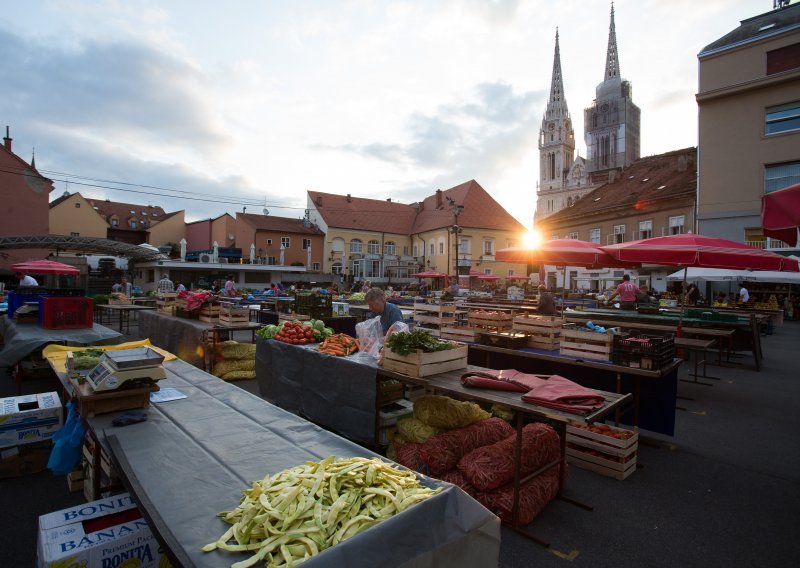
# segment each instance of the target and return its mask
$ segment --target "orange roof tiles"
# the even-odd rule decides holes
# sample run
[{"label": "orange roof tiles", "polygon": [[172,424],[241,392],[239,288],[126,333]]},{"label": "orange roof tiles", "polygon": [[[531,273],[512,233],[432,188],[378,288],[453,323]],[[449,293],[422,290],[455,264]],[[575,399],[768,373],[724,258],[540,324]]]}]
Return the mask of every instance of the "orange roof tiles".
[{"label": "orange roof tiles", "polygon": [[261,230],[281,232],[288,232],[315,235],[319,235],[324,234],[318,228],[305,226],[302,219],[296,219],[256,214],[237,213],[236,216],[237,221],[241,219],[247,223],[256,230]]}]

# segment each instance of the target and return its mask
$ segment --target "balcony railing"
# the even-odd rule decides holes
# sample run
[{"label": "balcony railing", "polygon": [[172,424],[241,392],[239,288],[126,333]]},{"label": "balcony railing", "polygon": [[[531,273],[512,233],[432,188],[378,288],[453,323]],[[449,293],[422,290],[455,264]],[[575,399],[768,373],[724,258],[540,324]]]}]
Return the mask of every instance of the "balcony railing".
[{"label": "balcony railing", "polygon": [[749,241],[745,241],[745,244],[754,248],[765,250],[788,249],[792,250],[798,247],[793,247],[782,241],[775,239],[769,238],[761,240]]}]

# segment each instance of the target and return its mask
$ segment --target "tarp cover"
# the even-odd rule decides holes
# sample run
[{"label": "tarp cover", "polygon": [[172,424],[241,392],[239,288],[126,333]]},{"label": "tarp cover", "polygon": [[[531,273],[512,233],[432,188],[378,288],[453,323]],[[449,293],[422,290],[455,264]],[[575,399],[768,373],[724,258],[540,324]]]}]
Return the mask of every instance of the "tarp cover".
[{"label": "tarp cover", "polygon": [[0,353],[0,367],[13,365],[46,344],[53,343],[59,343],[71,345],[89,345],[107,342],[119,338],[121,334],[104,326],[95,323],[91,329],[54,330],[46,329],[34,324],[17,324],[6,316],[0,316],[0,335],[4,337],[5,346]]},{"label": "tarp cover", "polygon": [[290,345],[279,341],[258,339],[256,351],[256,375],[261,396],[279,407],[307,418],[317,424],[337,432],[351,440],[364,443],[373,443],[375,434],[375,403],[377,364],[375,359],[360,352],[347,357],[337,357],[316,352],[310,347]]},{"label": "tarp cover", "polygon": [[[373,453],[177,359],[164,365],[168,377],[159,385],[177,388],[188,398],[155,405],[145,410],[148,420],[118,429],[110,425],[117,412],[88,419],[103,444],[109,447],[122,475],[155,533],[180,565],[226,567],[248,556],[220,551],[202,553],[201,547],[222,535],[228,526],[215,515],[234,506],[251,482],[308,460],[318,461],[330,455],[376,457]],[[303,566],[347,567],[402,566],[424,567],[497,566],[499,560],[500,520],[458,488],[431,478],[422,478],[426,485],[445,488],[443,492],[305,562]]]},{"label": "tarp cover", "polygon": [[211,324],[201,321],[175,317],[153,311],[143,311],[138,312],[139,320],[139,338],[149,338],[152,343],[176,355],[180,358],[198,367],[204,367],[204,355],[201,338],[204,331],[211,328]]}]

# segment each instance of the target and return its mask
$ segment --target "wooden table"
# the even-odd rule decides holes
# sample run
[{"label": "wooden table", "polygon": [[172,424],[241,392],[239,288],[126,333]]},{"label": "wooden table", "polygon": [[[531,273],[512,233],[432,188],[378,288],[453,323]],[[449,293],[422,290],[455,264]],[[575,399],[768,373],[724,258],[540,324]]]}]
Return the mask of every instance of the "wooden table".
[{"label": "wooden table", "polygon": [[677,398],[678,369],[683,360],[676,359],[663,369],[652,370],[629,367],[600,361],[584,360],[559,354],[555,351],[547,352],[540,350],[506,348],[475,344],[469,344],[469,363],[495,369],[515,369],[522,372],[541,374],[559,374],[584,386],[598,390],[633,394],[633,420],[625,421],[619,413],[616,418],[637,428],[642,428],[670,436],[674,436],[675,416],[675,402]]},{"label": "wooden table", "polygon": [[[703,366],[703,372],[702,377],[705,378],[717,379],[717,377],[711,377],[707,375],[706,366],[707,368],[707,351],[716,343],[716,339],[693,339],[680,337],[674,340],[676,349],[685,349],[694,352],[694,374],[689,373],[694,377],[694,383],[712,386],[711,383],[698,382],[698,369],[701,362]],[[701,351],[704,358],[700,362],[699,355]]]},{"label": "wooden table", "polygon": [[96,306],[101,312],[99,318],[101,324],[103,317],[103,311],[109,316],[109,324],[112,320],[111,314],[116,311],[118,315],[119,332],[123,334],[123,325],[127,323],[126,333],[130,333],[130,316],[132,312],[155,310],[156,306],[149,306],[130,304],[100,304]]}]

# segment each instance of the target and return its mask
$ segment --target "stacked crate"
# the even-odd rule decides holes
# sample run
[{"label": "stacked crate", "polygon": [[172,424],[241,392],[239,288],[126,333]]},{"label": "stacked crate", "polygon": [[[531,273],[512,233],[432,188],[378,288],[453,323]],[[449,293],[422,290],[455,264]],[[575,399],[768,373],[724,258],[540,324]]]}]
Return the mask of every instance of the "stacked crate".
[{"label": "stacked crate", "polygon": [[164,313],[170,315],[175,315],[177,293],[163,293],[158,296],[156,301],[157,311],[160,313]]},{"label": "stacked crate", "polygon": [[247,324],[249,320],[249,308],[245,307],[240,307],[233,304],[221,304],[219,310],[219,325],[232,326]]},{"label": "stacked crate", "polygon": [[471,308],[468,315],[468,325],[478,328],[482,331],[492,330],[495,331],[506,331],[511,330],[513,323],[513,310],[509,309],[498,309],[490,310]]},{"label": "stacked crate", "polygon": [[219,322],[220,312],[220,303],[206,302],[201,307],[198,314],[198,319],[202,321],[215,324]]},{"label": "stacked crate", "polygon": [[567,426],[566,449],[568,463],[620,480],[624,480],[636,470],[636,460],[638,449],[638,433],[605,425],[590,426],[585,424],[572,423]]},{"label": "stacked crate", "polygon": [[518,315],[513,318],[512,331],[528,334],[528,341],[527,346],[535,349],[552,350],[558,350],[560,346],[561,335],[565,320],[563,316],[529,315]]},{"label": "stacked crate", "polygon": [[603,332],[594,331],[587,328],[579,327],[572,323],[565,323],[562,331],[560,345],[560,354],[586,359],[609,361],[612,359],[614,333],[618,332],[618,328],[609,329]]},{"label": "stacked crate", "polygon": [[441,336],[443,328],[454,327],[456,322],[456,306],[452,303],[443,303],[431,304],[420,302],[415,302],[413,317],[416,326],[421,326],[435,336]]},{"label": "stacked crate", "polygon": [[673,360],[675,356],[675,345],[673,336],[660,336],[644,334],[630,334],[626,335],[616,334],[613,340],[613,360],[615,364],[636,368],[658,370],[668,366]]}]

